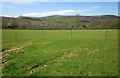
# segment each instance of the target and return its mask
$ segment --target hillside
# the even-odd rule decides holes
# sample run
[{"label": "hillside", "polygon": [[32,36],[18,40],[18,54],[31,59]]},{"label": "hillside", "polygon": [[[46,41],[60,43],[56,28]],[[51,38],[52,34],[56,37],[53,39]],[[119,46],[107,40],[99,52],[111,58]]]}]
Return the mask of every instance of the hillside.
[{"label": "hillside", "polygon": [[118,28],[118,19],[119,17],[114,15],[110,15],[94,16],[67,16],[57,15],[53,15],[55,16],[39,17],[26,17],[20,16],[17,18],[7,17],[0,17],[1,18],[2,18],[2,29],[41,29],[39,30],[46,29],[96,29],[100,28],[98,29],[105,28]]}]

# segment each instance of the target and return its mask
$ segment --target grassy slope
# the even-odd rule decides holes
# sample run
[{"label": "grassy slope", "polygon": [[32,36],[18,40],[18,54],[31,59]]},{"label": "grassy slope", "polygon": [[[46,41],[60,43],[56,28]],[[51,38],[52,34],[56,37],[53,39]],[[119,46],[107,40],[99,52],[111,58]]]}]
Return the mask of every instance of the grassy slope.
[{"label": "grassy slope", "polygon": [[[9,56],[4,57],[3,60],[7,60],[10,62],[4,66],[3,71],[3,75],[52,75],[73,75],[78,76],[78,75],[82,76],[91,75],[95,76],[95,75],[99,76],[113,75],[117,75],[118,73],[118,56],[118,42],[117,37],[118,35],[117,30],[109,30],[108,34],[108,38],[106,41],[106,35],[105,30],[73,30],[72,36],[72,40],[71,37],[71,31],[69,30],[46,30],[45,33],[45,37],[44,35],[44,31],[40,30],[4,30],[3,33],[3,48],[5,49],[9,49],[13,47],[19,47],[26,44],[27,46],[22,49],[22,53],[18,54],[14,52]],[[29,71],[27,69],[37,64],[39,65],[32,73]],[[15,34],[17,31],[17,39],[15,35]],[[29,42],[31,42],[32,43],[28,45],[27,45]]]}]

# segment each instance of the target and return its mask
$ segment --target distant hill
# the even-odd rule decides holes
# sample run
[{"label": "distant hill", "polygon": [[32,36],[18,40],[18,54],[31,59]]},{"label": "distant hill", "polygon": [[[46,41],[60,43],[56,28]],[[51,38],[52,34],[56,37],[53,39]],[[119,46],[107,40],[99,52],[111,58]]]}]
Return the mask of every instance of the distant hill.
[{"label": "distant hill", "polygon": [[28,17],[20,16],[17,18],[9,17],[0,17],[1,18],[2,18],[2,29],[41,29],[39,30],[46,29],[97,29],[108,28],[115,29],[113,28],[118,28],[118,18],[120,18],[120,17],[113,15],[109,15],[93,16],[70,16],[54,15],[55,16],[39,17]]}]

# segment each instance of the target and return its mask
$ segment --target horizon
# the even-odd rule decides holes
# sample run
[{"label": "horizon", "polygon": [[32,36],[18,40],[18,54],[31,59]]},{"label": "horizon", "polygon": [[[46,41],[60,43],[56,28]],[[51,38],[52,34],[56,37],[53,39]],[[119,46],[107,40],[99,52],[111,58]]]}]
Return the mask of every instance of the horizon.
[{"label": "horizon", "polygon": [[[20,16],[16,17],[8,16],[0,16],[0,17],[4,17],[13,18],[25,17],[34,18],[41,18],[43,17],[38,17],[26,16]],[[120,17],[117,15],[112,15],[108,14],[110,15],[78,15],[80,16],[84,16],[82,17],[87,16],[93,17],[96,16],[115,16]],[[77,16],[75,15],[52,15],[48,16],[42,16],[44,17],[57,16]]]}]

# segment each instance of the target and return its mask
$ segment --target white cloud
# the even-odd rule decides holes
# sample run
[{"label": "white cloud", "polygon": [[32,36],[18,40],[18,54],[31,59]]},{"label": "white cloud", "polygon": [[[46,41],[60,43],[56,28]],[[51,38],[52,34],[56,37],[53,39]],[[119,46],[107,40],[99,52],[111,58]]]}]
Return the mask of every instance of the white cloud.
[{"label": "white cloud", "polygon": [[17,16],[5,15],[1,14],[3,15],[0,15],[0,16],[7,17],[12,17],[17,18],[19,16]]},{"label": "white cloud", "polygon": [[65,10],[57,11],[45,12],[41,12],[27,13],[23,14],[23,16],[27,16],[36,17],[41,17],[55,15],[74,15],[84,13],[90,11],[94,11],[92,10],[99,9],[101,7],[99,6],[94,6],[90,8],[86,8],[79,10]]},{"label": "white cloud", "polygon": [[[85,15],[83,14],[89,12],[87,11],[92,11],[96,9],[99,9],[101,7],[99,6],[94,6],[90,8],[86,8],[78,10],[64,10],[56,11],[44,12],[40,12],[26,13],[21,16],[37,17],[42,17],[56,15],[77,15],[75,14]],[[1,15],[1,16],[12,17],[19,17],[17,16],[5,15]],[[6,6],[6,8],[7,8],[7,7]]]},{"label": "white cloud", "polygon": [[45,12],[41,12],[31,13],[27,13],[22,16],[34,16],[41,17],[45,16],[58,15],[71,15],[76,14],[80,12],[80,10],[60,10],[62,11],[57,11]]},{"label": "white cloud", "polygon": [[95,6],[91,8],[97,9],[101,7],[99,6]]}]

